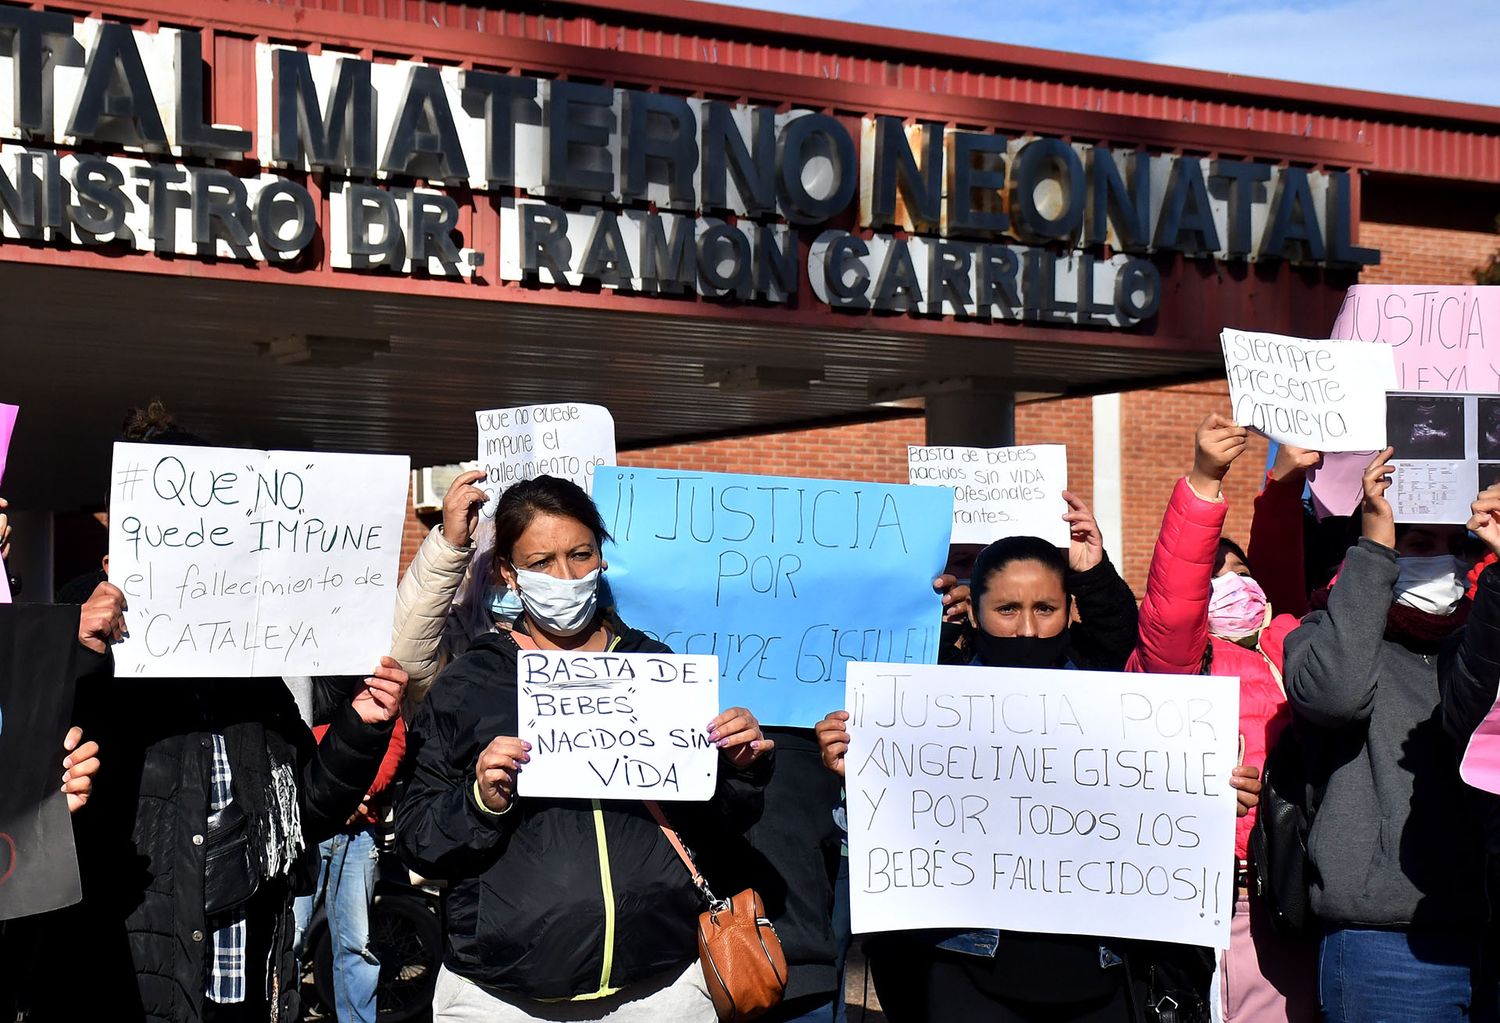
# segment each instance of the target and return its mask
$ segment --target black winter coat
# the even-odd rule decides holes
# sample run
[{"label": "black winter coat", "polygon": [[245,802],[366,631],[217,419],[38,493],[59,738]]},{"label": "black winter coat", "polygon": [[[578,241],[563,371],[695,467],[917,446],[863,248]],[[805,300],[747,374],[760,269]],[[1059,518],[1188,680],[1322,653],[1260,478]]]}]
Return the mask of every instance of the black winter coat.
[{"label": "black winter coat", "polygon": [[[394,726],[368,727],[347,703],[334,715],[326,741],[316,744],[281,678],[120,680],[109,669],[79,683],[74,719],[100,746],[101,769],[89,804],[74,818],[85,901],[57,916],[57,928],[84,942],[84,959],[58,953],[59,964],[86,965],[81,981],[57,988],[58,1005],[39,1007],[38,1019],[106,1019],[123,1023],[197,1023],[202,1017],[213,940],[204,913],[204,847],[201,839],[208,815],[213,732],[224,734],[236,783],[236,801],[246,808],[265,804],[266,796],[241,797],[237,784],[250,773],[236,766],[237,750],[273,749],[281,761],[296,764],[305,857],[315,856],[318,842],[333,835],[355,809],[373,781]],[[247,908],[250,937],[247,992],[258,1001],[268,960],[273,963],[276,1003],[264,1009],[268,1020],[296,1020],[297,982],[290,913],[294,880],[266,881]]]},{"label": "black winter coat", "polygon": [[[427,877],[449,881],[445,962],[450,970],[488,989],[538,999],[564,999],[632,985],[669,970],[681,970],[696,959],[696,921],[703,904],[683,865],[642,802],[518,798],[504,815],[487,814],[474,800],[477,757],[494,737],[518,734],[517,647],[508,632],[482,636],[440,675],[407,731],[409,782],[397,812],[398,848],[408,867]],[[713,883],[715,854],[721,836],[741,834],[759,818],[772,765],[768,756],[742,772],[721,759],[716,795],[707,803],[662,802],[660,806]],[[623,630],[615,652],[665,653],[669,649],[635,630]]]},{"label": "black winter coat", "polygon": [[834,889],[840,865],[843,835],[834,816],[840,800],[841,779],[822,765],[819,745],[812,729],[768,726],[764,733],[776,742],[776,767],[765,796],[765,810],[733,858],[733,869],[725,873],[730,891],[752,886],[762,897],[790,968],[785,997],[787,1001],[836,990],[839,979],[835,969],[837,949],[833,926]]}]

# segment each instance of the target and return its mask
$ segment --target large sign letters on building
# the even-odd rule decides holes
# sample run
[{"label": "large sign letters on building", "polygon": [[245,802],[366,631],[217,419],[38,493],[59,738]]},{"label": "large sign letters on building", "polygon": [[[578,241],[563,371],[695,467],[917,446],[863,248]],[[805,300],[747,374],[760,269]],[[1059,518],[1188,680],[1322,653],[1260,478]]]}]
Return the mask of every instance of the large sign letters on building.
[{"label": "large sign letters on building", "polygon": [[[0,234],[0,238],[89,247],[115,243],[140,252],[273,264],[295,273],[307,253],[325,250],[330,267],[350,271],[533,282],[792,305],[805,285],[821,306],[933,316],[1123,327],[1154,317],[1163,293],[1154,253],[1351,267],[1378,262],[1378,253],[1352,244],[1353,203],[1348,173],[961,128],[885,115],[838,117],[819,110],[751,104],[407,61],[372,61],[325,46],[318,54],[275,42],[255,45],[255,124],[215,124],[202,33],[172,27],[149,33],[119,22],[0,6],[0,139]],[[499,209],[499,252],[482,251],[465,217]]]}]

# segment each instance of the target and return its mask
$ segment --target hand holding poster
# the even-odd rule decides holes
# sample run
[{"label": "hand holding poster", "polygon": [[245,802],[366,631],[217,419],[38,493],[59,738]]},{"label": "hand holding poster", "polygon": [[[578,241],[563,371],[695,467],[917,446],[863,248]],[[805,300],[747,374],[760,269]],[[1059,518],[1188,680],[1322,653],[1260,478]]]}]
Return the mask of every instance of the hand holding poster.
[{"label": "hand holding poster", "polygon": [[478,431],[478,460],[487,477],[478,485],[492,496],[482,513],[492,519],[500,493],[515,483],[544,474],[571,480],[591,493],[595,467],[615,463],[616,456],[614,420],[604,406],[578,403],[559,403],[475,412]]},{"label": "hand holding poster", "polygon": [[1063,548],[1070,543],[1069,528],[1061,517],[1066,509],[1061,493],[1067,489],[1067,450],[1063,444],[994,448],[908,445],[909,482],[914,485],[937,485],[951,488],[955,494],[951,543],[986,545],[1005,536],[1035,535]]},{"label": "hand holding poster", "polygon": [[1235,423],[1253,429],[1278,442],[1321,452],[1358,451],[1385,447],[1385,392],[1395,387],[1395,366],[1391,348],[1346,341],[1311,340],[1225,328],[1221,337]]},{"label": "hand holding poster", "polygon": [[[1397,378],[1394,389],[1405,391],[1500,392],[1500,360],[1490,356],[1500,345],[1500,287],[1462,287],[1355,285],[1349,289],[1331,332],[1333,338],[1390,346],[1394,355]],[[1351,515],[1360,502],[1362,471],[1379,449],[1372,445],[1371,450],[1354,454],[1331,454],[1308,476],[1312,498],[1320,515]]]},{"label": "hand holding poster", "polygon": [[126,595],[128,635],[114,648],[117,673],[143,677],[239,677],[367,673],[389,649],[410,460],[396,456],[287,452],[122,443],[115,444],[110,523],[110,578]]},{"label": "hand holding poster", "polygon": [[624,620],[682,653],[717,655],[724,703],[748,707],[765,724],[810,727],[842,702],[845,664],[857,660],[935,663],[942,609],[932,583],[947,561],[953,496],[946,488],[610,467],[598,470],[594,498],[614,539],[605,549],[610,587]]},{"label": "hand holding poster", "polygon": [[716,787],[719,750],[708,738],[707,726],[718,714],[718,663],[713,656],[594,653],[523,650],[518,663],[519,738],[530,744],[531,759],[518,777],[518,795],[533,797],[705,801],[712,797]]},{"label": "hand holding poster", "polygon": [[1227,779],[1238,758],[1238,679],[1213,676],[1178,677],[1074,671],[852,664],[848,674],[849,747],[845,759],[853,931],[860,933],[921,928],[988,928],[1145,939],[1227,947],[1235,897],[1233,871],[1236,796]]}]

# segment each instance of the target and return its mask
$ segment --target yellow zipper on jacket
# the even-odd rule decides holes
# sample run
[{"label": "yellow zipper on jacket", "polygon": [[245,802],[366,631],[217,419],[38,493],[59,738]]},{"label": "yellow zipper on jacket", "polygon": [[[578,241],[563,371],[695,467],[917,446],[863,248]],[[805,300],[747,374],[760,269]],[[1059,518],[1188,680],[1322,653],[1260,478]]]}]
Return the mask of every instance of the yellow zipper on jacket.
[{"label": "yellow zipper on jacket", "polygon": [[[615,899],[603,810],[601,802],[595,799],[590,801],[592,806],[605,921],[603,954],[599,989],[594,992],[573,997],[572,1001],[587,1001],[608,997],[622,990],[611,985],[615,941],[617,909]],[[616,636],[607,648],[607,652],[613,652],[620,639]]]}]

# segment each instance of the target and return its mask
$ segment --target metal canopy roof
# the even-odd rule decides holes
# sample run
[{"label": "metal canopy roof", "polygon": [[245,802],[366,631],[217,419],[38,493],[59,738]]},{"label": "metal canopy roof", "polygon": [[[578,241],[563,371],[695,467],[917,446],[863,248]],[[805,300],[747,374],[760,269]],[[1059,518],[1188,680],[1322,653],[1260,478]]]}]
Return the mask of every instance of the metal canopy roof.
[{"label": "metal canopy roof", "polygon": [[[1099,334],[1100,344],[882,332],[875,321],[851,319],[848,329],[769,328],[762,323],[702,318],[676,307],[655,315],[599,309],[449,299],[183,277],[0,263],[0,397],[24,405],[16,448],[44,448],[69,463],[19,458],[6,489],[45,487],[64,505],[94,503],[101,497],[109,453],[101,440],[115,436],[125,409],[160,395],[186,428],[223,444],[410,453],[417,466],[474,457],[474,410],[558,399],[592,401],[612,408],[623,446],[810,423],[879,412],[871,403],[882,389],[957,376],[995,377],[1027,392],[1082,393],[1204,373],[1219,362],[1216,340],[1195,353],[1120,346],[1120,333]],[[316,353],[320,334],[389,347],[347,365],[281,364],[269,351],[275,339],[310,335]],[[706,381],[717,370],[749,366],[771,371],[769,387],[717,390]],[[778,387],[777,369],[814,380],[805,386]],[[38,461],[60,470],[44,481]]]}]

